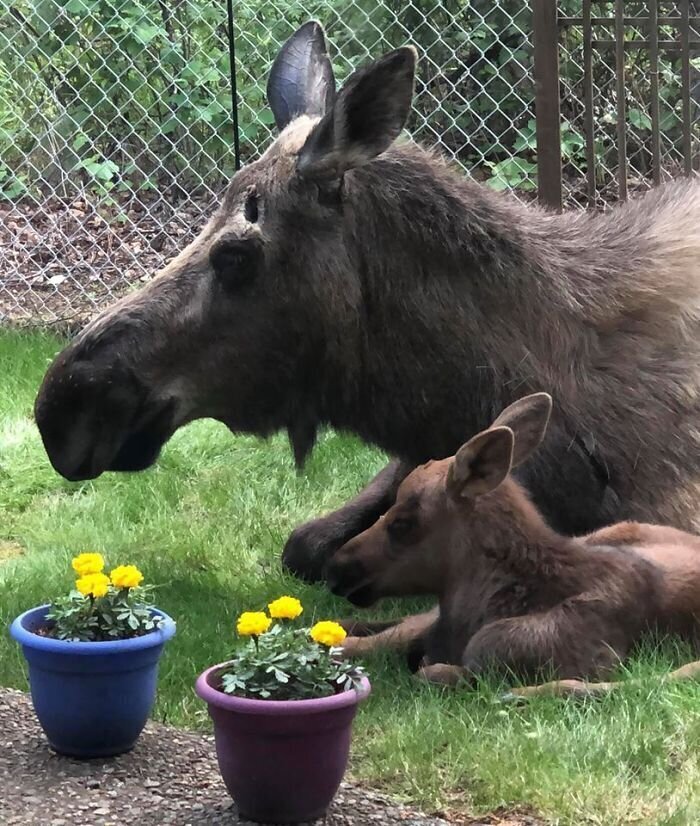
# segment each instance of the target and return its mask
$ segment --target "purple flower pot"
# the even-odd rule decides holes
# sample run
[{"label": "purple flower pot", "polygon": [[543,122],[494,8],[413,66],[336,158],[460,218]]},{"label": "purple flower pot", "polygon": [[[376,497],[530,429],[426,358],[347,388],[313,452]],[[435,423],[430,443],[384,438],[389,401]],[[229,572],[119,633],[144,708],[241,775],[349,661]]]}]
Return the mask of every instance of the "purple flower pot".
[{"label": "purple flower pot", "polygon": [[108,757],[125,752],[132,748],[144,727],[154,702],[159,659],[164,645],[175,633],[175,622],[161,610],[153,609],[164,621],[160,629],[141,636],[123,640],[92,642],[65,641],[38,635],[34,632],[45,624],[48,604],[28,611],[15,619],[10,628],[11,635],[21,646],[29,667],[29,680],[33,705],[40,724],[52,748],[59,753],[80,758]]},{"label": "purple flower pot", "polygon": [[226,694],[217,689],[218,673],[225,662],[205,670],[196,681],[196,692],[208,705],[213,722],[218,763],[225,785],[237,805],[241,819],[271,823],[297,823],[315,819],[324,815],[337,791],[347,766],[352,724],[358,704],[370,694],[370,682],[363,677],[360,688],[317,699],[280,701],[249,699]]}]

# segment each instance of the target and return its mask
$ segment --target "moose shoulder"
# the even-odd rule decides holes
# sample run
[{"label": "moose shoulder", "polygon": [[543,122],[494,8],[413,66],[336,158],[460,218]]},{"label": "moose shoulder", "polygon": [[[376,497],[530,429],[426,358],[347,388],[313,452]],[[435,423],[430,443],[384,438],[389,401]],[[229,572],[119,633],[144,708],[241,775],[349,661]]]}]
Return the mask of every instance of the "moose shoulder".
[{"label": "moose shoulder", "polygon": [[700,350],[700,184],[695,180],[677,181],[608,213],[555,215],[498,194],[463,178],[430,152],[397,139],[409,115],[416,62],[415,50],[402,47],[355,72],[337,93],[321,27],[308,22],[284,45],[271,70],[267,93],[281,134],[262,157],[236,174],[202,234],[140,291],[126,296],[93,321],[56,359],[47,374],[36,401],[36,417],[52,466],[69,479],[93,478],[107,470],[137,471],[151,465],[174,430],[193,419],[211,416],[234,430],[263,434],[286,428],[299,465],[312,447],[319,425],[351,430],[397,457],[354,501],[335,513],[296,529],[285,550],[285,562],[298,573],[317,578],[327,557],[391,506],[398,484],[416,463],[453,454],[467,435],[484,428],[498,411],[524,392],[544,387],[558,399],[544,448],[517,472],[549,523],[565,533],[585,532],[619,519],[659,521],[691,530],[698,509]]}]

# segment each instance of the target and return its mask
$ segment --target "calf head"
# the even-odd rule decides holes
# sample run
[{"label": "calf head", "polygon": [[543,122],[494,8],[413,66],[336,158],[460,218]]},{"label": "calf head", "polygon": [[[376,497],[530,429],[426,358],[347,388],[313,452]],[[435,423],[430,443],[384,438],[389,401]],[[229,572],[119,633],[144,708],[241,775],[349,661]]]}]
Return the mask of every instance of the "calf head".
[{"label": "calf head", "polygon": [[402,130],[411,106],[417,52],[409,47],[397,49],[353,74],[337,94],[323,31],[315,21],[300,28],[283,47],[270,70],[268,98],[281,134],[265,154],[233,177],[216,212],[197,238],[144,288],[123,298],[91,323],[54,361],[44,380],[35,405],[35,415],[48,456],[57,472],[72,480],[95,478],[106,470],[140,470],[152,464],[175,429],[196,418],[216,418],[234,430],[263,434],[287,427],[299,464],[313,444],[317,424],[313,384],[323,373],[326,355],[342,343],[349,348],[357,334],[362,286],[346,244],[344,175],[386,151]]},{"label": "calf head", "polygon": [[553,404],[548,394],[539,393],[522,398],[504,410],[491,427],[473,437],[451,458],[430,462],[415,469],[401,484],[394,504],[376,523],[340,548],[328,563],[327,582],[332,591],[360,607],[371,605],[380,597],[441,593],[448,577],[454,576],[456,555],[460,566],[469,564],[492,527],[497,527],[501,536],[517,518],[516,508],[522,494],[516,482],[509,478],[510,470],[526,460],[542,442]]}]

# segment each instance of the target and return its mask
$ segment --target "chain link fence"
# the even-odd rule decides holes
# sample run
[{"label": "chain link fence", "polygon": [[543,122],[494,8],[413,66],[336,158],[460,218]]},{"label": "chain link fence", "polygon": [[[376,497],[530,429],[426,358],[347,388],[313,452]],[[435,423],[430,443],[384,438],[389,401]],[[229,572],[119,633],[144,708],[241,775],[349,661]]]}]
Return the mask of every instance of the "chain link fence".
[{"label": "chain link fence", "polygon": [[[226,3],[201,0],[0,0],[0,321],[47,323],[83,320],[118,295],[147,280],[198,232],[235,167],[227,12]],[[443,151],[477,179],[497,189],[509,189],[524,200],[533,198],[537,185],[531,9],[521,0],[308,0],[233,0],[240,151],[243,164],[257,158],[273,138],[273,118],[264,101],[267,71],[279,47],[296,27],[312,17],[321,21],[328,32],[335,72],[339,82],[362,61],[409,41],[419,46],[421,57],[416,100],[409,129],[416,138]],[[586,163],[579,110],[581,41],[572,27],[564,33],[562,55],[563,107],[562,147],[568,203],[577,204]],[[603,118],[613,89],[600,73],[595,79]],[[580,14],[581,0],[563,0],[559,13]],[[604,174],[610,161],[603,142],[600,159]],[[639,128],[643,134],[644,102],[639,102]],[[609,10],[613,3],[592,4]]]}]

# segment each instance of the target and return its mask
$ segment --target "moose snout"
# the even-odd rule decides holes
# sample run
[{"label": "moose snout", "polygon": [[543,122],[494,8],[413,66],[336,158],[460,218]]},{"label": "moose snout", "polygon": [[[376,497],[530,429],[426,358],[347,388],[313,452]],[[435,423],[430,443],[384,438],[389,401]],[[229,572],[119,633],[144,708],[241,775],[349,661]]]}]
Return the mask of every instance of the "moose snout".
[{"label": "moose snout", "polygon": [[359,539],[355,538],[339,549],[328,562],[326,569],[326,579],[328,587],[335,595],[343,597],[358,607],[365,607],[373,604],[376,600],[372,571],[362,556],[362,549],[356,545]]},{"label": "moose snout", "polygon": [[48,455],[55,470],[70,481],[77,481],[96,477],[109,465],[119,447],[124,430],[132,420],[141,403],[143,391],[131,372],[116,360],[108,364],[88,356],[78,349],[67,348],[51,366],[38,393],[34,409],[35,419]]},{"label": "moose snout", "polygon": [[329,562],[327,568],[327,584],[330,590],[335,594],[339,596],[346,596],[353,590],[364,582],[367,578],[367,572],[364,566],[360,561],[349,559],[337,559],[334,557]]}]

